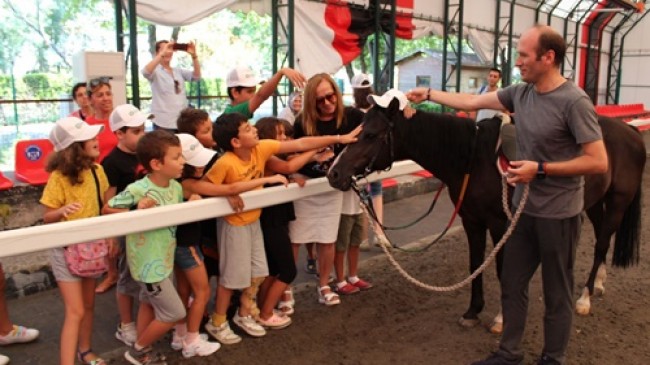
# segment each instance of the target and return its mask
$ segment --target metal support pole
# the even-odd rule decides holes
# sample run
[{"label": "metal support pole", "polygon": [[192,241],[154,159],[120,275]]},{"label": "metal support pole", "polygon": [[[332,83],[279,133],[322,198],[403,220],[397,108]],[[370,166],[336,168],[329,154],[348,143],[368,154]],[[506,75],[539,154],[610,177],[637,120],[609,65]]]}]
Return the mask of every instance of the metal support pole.
[{"label": "metal support pole", "polygon": [[129,6],[128,10],[129,30],[129,41],[131,68],[131,77],[132,99],[132,104],[140,109],[139,79],[138,61],[137,57],[138,53],[137,46],[137,27],[136,4],[136,0],[129,0],[128,4]]},{"label": "metal support pole", "polygon": [[[450,21],[450,13],[449,6],[450,8],[449,0],[444,0],[444,16],[443,39],[442,69],[441,88],[442,91],[447,91],[447,58],[448,44]],[[443,109],[444,112],[444,106]]]},{"label": "metal support pole", "polygon": [[[272,32],[272,48],[273,52],[272,57],[272,74],[274,75],[279,71],[278,62],[278,51],[279,47],[278,36],[278,27],[280,19],[279,14],[279,0],[272,0],[272,24],[271,28]],[[273,96],[272,102],[272,106],[273,114],[277,116],[278,104],[277,97]]]},{"label": "metal support pole", "polygon": [[514,27],[513,27],[515,7],[515,3],[513,0],[510,4],[510,9],[508,31],[507,54],[507,61],[504,65],[502,74],[503,75],[502,82],[503,87],[511,85],[512,61],[512,57],[513,35]]},{"label": "metal support pole", "polygon": [[461,76],[462,72],[463,40],[464,14],[464,0],[459,0],[458,19],[457,45],[457,55],[456,78],[456,92],[460,92],[462,83]]},{"label": "metal support pole", "polygon": [[381,0],[374,0],[372,1],[374,12],[374,35],[371,50],[372,64],[374,84],[377,92],[381,93],[383,92],[381,83],[380,56],[381,40],[382,36],[381,21]]},{"label": "metal support pole", "polygon": [[501,0],[496,0],[495,21],[494,33],[493,34],[494,38],[493,55],[493,67],[497,67],[498,63],[499,46],[500,30],[501,4]]},{"label": "metal support pole", "polygon": [[[273,52],[272,57],[272,70],[273,74],[277,73],[280,69],[286,66],[291,68],[295,68],[294,37],[294,0],[272,0],[272,48]],[[273,113],[277,114],[282,95],[276,91],[274,92],[272,101],[273,105]],[[284,86],[284,94],[289,95],[293,90],[293,86],[291,82],[285,81]],[[280,14],[280,9],[286,9],[287,18],[285,24]]]},{"label": "metal support pole", "polygon": [[123,8],[121,0],[114,0],[115,9],[115,13],[116,35],[116,43],[117,51],[122,52],[124,51],[124,44],[123,37],[124,35],[123,16],[122,17]]}]

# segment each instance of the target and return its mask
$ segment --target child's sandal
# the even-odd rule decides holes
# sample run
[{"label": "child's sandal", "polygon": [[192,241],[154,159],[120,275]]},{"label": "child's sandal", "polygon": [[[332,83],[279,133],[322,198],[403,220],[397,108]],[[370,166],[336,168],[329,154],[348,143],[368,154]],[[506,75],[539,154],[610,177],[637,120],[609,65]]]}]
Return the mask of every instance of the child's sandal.
[{"label": "child's sandal", "polygon": [[[331,306],[340,304],[340,300],[339,295],[333,292],[329,286],[325,286],[318,288],[319,298],[319,303],[323,304],[327,306]],[[323,293],[324,289],[329,291],[327,293]]]},{"label": "child's sandal", "polygon": [[295,301],[292,289],[291,288],[284,291],[284,298],[286,298],[285,302],[289,302],[292,306],[295,305]]},{"label": "child's sandal", "polygon": [[291,302],[293,301],[280,301],[278,304],[278,309],[285,315],[290,315],[294,314],[295,310],[294,309],[294,303]]},{"label": "child's sandal", "polygon": [[92,349],[88,349],[88,350],[83,352],[80,350],[77,351],[77,355],[78,359],[82,364],[87,365],[107,365],[106,361],[98,357],[96,359],[88,361],[85,360],[86,357],[93,352]]}]

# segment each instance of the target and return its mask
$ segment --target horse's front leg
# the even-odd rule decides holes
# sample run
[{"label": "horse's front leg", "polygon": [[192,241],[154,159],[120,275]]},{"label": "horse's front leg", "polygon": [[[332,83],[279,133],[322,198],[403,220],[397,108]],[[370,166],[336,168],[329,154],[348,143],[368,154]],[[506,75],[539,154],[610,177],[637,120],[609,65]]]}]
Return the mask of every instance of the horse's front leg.
[{"label": "horse's front leg", "polygon": [[[469,247],[469,268],[470,273],[474,272],[484,261],[486,244],[486,234],[487,228],[483,225],[463,220],[463,226],[467,236]],[[474,327],[480,323],[478,315],[483,309],[485,304],[484,299],[482,274],[472,280],[470,305],[468,309],[459,320],[459,324],[464,327]]]}]

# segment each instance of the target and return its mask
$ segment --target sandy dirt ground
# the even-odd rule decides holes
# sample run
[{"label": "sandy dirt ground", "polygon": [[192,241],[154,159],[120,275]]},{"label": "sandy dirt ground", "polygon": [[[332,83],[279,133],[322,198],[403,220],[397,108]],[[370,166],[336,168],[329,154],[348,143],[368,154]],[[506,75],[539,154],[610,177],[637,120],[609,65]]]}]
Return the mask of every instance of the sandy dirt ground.
[{"label": "sandy dirt ground", "polygon": [[[316,286],[311,283],[302,285],[296,292],[297,305],[292,325],[284,330],[271,331],[262,339],[245,338],[240,344],[224,346],[214,356],[185,360],[178,354],[170,354],[170,364],[280,364],[284,365],[321,364],[467,364],[484,357],[497,347],[499,337],[488,332],[485,327],[498,310],[498,285],[493,264],[486,272],[486,307],[481,316],[483,324],[469,329],[460,327],[456,322],[466,308],[469,300],[469,288],[449,293],[432,293],[419,288],[404,280],[382,255],[365,262],[360,271],[376,285],[371,290],[343,298],[341,305],[329,308],[317,303]],[[589,365],[622,364],[650,364],[650,297],[647,293],[650,283],[650,260],[647,245],[642,244],[640,265],[626,270],[609,268],[605,295],[592,301],[592,313],[584,317],[575,316],[573,332],[568,352],[568,363]],[[448,285],[465,279],[468,256],[466,239],[462,231],[456,230],[426,252],[415,254],[403,253],[395,254],[399,261],[414,276],[427,283],[438,285]],[[534,364],[541,351],[543,340],[543,306],[539,270],[530,286],[529,318],[523,344],[526,354],[525,364]],[[577,298],[584,284],[591,263],[594,238],[590,222],[585,224],[578,249],[575,293]],[[650,172],[647,168],[644,177],[643,219],[642,242],[650,238],[649,210],[650,196]],[[112,363],[123,363],[120,358]]]}]

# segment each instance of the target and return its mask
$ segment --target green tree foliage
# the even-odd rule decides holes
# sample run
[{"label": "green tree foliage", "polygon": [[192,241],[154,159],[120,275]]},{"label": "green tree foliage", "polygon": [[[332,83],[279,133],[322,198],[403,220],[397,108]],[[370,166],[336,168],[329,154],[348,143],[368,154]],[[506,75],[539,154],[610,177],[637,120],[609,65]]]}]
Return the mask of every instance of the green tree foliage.
[{"label": "green tree foliage", "polygon": [[63,96],[67,96],[69,87],[68,82],[59,75],[46,73],[29,73],[24,75],[22,80],[26,86],[28,91],[33,98],[38,99],[57,99]]}]

